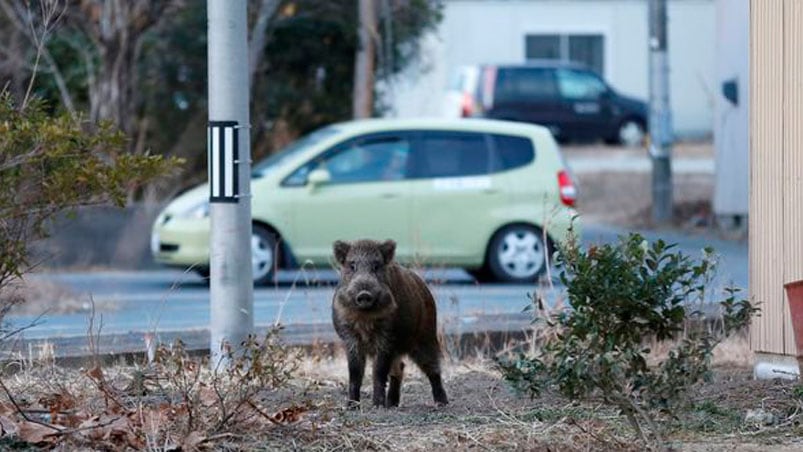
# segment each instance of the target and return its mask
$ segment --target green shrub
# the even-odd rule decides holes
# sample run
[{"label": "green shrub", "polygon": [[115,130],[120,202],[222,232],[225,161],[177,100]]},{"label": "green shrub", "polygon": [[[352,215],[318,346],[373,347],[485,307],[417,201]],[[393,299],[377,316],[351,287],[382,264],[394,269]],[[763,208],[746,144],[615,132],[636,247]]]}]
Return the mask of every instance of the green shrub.
[{"label": "green shrub", "polygon": [[[519,388],[534,395],[551,386],[566,396],[575,399],[597,397],[619,408],[643,439],[649,440],[643,427],[647,425],[656,440],[661,436],[652,418],[655,410],[673,411],[683,405],[692,386],[708,376],[712,351],[721,340],[748,325],[757,308],[747,300],[737,300],[737,289],[727,289],[722,301],[713,303],[706,291],[712,280],[715,264],[712,249],[705,249],[701,260],[692,260],[660,240],[650,244],[639,234],[631,234],[615,244],[592,246],[584,250],[572,239],[556,254],[556,264],[561,268],[560,279],[565,285],[570,308],[538,316],[535,322],[544,322],[545,333],[538,342],[540,349],[499,358],[499,364],[506,379]],[[647,344],[651,341],[674,343],[671,351],[655,365],[647,365],[651,352]],[[703,315],[702,308],[720,308],[716,316]]]},{"label": "green shrub", "polygon": [[[24,107],[17,106],[8,92],[0,91],[0,184],[3,188],[0,192],[0,292],[10,281],[20,277],[29,268],[28,249],[32,242],[46,236],[49,222],[59,214],[81,206],[113,203],[121,207],[126,202],[126,196],[138,187],[175,169],[181,161],[156,155],[135,155],[124,152],[126,138],[109,123],[92,124],[82,119],[65,114],[51,116],[42,102],[35,99],[28,101]],[[0,306],[0,320],[10,306]]]}]

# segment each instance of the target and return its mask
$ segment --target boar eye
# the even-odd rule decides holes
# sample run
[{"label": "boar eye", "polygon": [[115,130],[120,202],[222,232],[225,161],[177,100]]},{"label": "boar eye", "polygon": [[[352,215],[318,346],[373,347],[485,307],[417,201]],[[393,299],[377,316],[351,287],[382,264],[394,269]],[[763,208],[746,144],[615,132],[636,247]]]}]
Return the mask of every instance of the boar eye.
[{"label": "boar eye", "polygon": [[350,270],[355,271],[357,270],[357,266],[356,262],[352,261],[349,263]]},{"label": "boar eye", "polygon": [[382,265],[382,264],[377,262],[372,264],[372,270],[373,272],[377,272],[381,269]]}]

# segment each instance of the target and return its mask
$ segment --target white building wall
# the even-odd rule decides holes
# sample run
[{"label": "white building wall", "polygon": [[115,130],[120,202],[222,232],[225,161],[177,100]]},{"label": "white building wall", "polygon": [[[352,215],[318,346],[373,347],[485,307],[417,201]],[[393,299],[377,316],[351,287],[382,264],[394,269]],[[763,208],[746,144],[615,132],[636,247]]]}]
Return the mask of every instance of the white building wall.
[{"label": "white building wall", "polygon": [[[714,133],[714,141],[716,152],[716,175],[713,205],[714,211],[717,215],[742,217],[748,215],[749,203],[749,53],[750,40],[749,29],[749,0],[716,0],[717,12],[717,36],[716,77]],[[738,89],[738,105],[734,105],[726,99],[722,93],[722,83],[736,78]]]},{"label": "white building wall", "polygon": [[[423,68],[415,64],[394,84],[392,104],[396,117],[435,116],[442,112],[443,94],[453,70],[461,65],[487,63],[521,63],[525,61],[525,36],[529,34],[550,33],[564,34],[579,33],[593,33],[604,35],[604,77],[616,89],[624,94],[648,100],[647,1],[641,0],[446,0],[443,21],[436,33],[425,38],[422,47]],[[713,111],[712,91],[714,78],[715,12],[713,0],[670,0],[668,10],[669,20],[670,88],[676,134],[683,136],[710,135]]]}]

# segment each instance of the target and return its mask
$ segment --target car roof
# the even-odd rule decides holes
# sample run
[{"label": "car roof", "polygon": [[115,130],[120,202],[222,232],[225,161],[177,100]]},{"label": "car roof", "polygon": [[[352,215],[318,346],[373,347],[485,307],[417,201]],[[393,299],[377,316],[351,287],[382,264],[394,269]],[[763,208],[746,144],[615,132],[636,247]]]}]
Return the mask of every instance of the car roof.
[{"label": "car roof", "polygon": [[523,135],[537,133],[549,133],[547,128],[539,125],[518,122],[488,119],[472,118],[378,118],[374,119],[362,119],[336,123],[331,126],[343,133],[354,134],[400,130],[436,130],[459,131],[469,131],[487,133],[505,133]]}]

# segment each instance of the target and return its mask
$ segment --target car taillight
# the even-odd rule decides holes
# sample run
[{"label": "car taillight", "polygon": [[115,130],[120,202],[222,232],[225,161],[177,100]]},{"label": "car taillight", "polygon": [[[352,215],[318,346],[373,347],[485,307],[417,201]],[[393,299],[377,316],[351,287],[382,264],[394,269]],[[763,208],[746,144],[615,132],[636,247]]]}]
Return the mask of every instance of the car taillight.
[{"label": "car taillight", "polygon": [[474,101],[470,93],[463,93],[461,104],[461,117],[471,117],[475,112],[475,106]]},{"label": "car taillight", "polygon": [[574,207],[577,199],[577,191],[573,181],[569,173],[565,170],[560,170],[558,173],[558,177],[559,195],[562,203],[567,206]]}]

